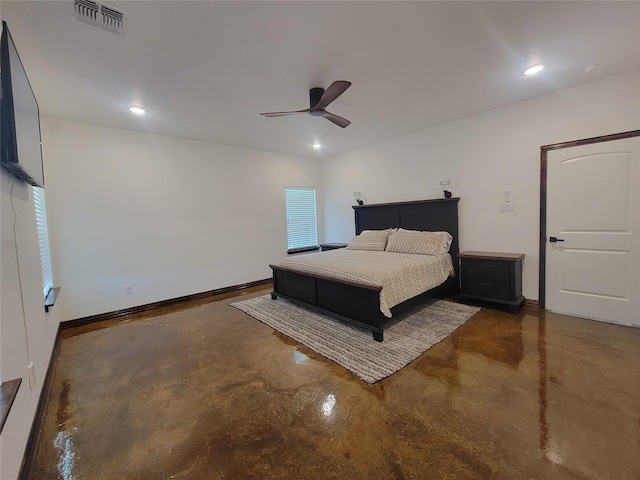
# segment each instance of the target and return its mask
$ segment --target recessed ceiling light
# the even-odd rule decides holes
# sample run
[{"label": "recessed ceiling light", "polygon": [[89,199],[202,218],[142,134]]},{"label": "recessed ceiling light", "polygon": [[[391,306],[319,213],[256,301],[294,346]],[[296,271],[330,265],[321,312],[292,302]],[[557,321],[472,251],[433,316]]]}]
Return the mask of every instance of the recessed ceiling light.
[{"label": "recessed ceiling light", "polygon": [[537,64],[530,67],[524,71],[524,75],[534,75],[538,73],[544,69],[546,67],[542,64]]},{"label": "recessed ceiling light", "polygon": [[140,107],[136,106],[133,106],[128,109],[131,111],[131,112],[137,115],[142,115],[146,113],[146,110]]},{"label": "recessed ceiling light", "polygon": [[313,144],[313,148],[318,149],[319,149],[323,146],[318,142],[316,142]]}]

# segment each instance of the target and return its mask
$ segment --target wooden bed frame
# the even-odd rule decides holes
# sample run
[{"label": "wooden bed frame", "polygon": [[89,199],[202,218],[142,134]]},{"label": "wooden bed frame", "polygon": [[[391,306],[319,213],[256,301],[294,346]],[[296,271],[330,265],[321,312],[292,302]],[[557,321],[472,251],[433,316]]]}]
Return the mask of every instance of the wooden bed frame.
[{"label": "wooden bed frame", "polygon": [[[314,274],[301,273],[276,265],[270,265],[273,271],[273,291],[270,296],[274,300],[280,296],[294,302],[323,312],[327,312],[337,319],[371,330],[376,341],[383,342],[383,328],[393,320],[384,316],[380,310],[379,286],[370,286],[338,280]],[[447,279],[443,284],[421,295],[435,296],[453,290],[457,291],[458,265],[458,206],[459,198],[415,201],[354,206],[356,235],[365,230],[380,230],[388,228],[401,228],[413,230],[448,231],[454,238],[449,252],[452,257],[456,277]],[[392,308],[392,313],[400,306],[412,299]]]}]

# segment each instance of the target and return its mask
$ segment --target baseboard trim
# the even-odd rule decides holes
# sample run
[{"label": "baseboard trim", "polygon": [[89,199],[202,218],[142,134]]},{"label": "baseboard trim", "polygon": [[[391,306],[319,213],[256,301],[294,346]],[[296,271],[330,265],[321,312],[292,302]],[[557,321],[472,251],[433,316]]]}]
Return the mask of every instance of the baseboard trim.
[{"label": "baseboard trim", "polygon": [[50,387],[51,381],[57,362],[60,347],[61,329],[59,324],[46,373],[40,393],[36,410],[27,441],[18,477],[19,480],[26,480],[29,478],[32,464],[35,457],[38,441]]},{"label": "baseboard trim", "polygon": [[539,301],[537,300],[525,299],[524,306],[536,309],[540,308],[539,307]]},{"label": "baseboard trim", "polygon": [[70,328],[87,325],[92,323],[123,318],[164,308],[176,306],[225,294],[236,292],[254,287],[270,284],[273,279],[269,278],[246,283],[184,296],[119,310],[66,321],[60,323],[60,329],[64,330]]}]

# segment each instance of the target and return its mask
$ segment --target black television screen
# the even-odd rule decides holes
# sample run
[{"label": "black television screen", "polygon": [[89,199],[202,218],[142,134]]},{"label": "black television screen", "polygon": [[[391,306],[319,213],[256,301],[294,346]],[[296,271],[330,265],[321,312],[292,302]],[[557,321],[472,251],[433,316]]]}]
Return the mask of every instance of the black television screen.
[{"label": "black television screen", "polygon": [[1,164],[17,177],[35,186],[44,187],[44,178],[42,158],[39,112],[39,107],[6,23],[2,21],[3,28],[0,46],[1,110]]}]

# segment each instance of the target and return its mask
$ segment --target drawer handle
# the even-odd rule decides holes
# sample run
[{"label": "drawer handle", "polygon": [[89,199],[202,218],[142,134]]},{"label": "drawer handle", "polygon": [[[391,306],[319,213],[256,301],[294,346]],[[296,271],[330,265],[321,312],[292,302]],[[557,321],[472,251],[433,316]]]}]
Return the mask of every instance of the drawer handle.
[{"label": "drawer handle", "polygon": [[494,285],[491,283],[482,282],[478,282],[479,285],[484,286],[488,286],[490,287]]},{"label": "drawer handle", "polygon": [[479,264],[480,267],[487,268],[492,268],[495,266],[492,264]]}]

